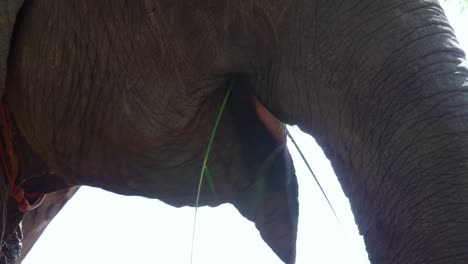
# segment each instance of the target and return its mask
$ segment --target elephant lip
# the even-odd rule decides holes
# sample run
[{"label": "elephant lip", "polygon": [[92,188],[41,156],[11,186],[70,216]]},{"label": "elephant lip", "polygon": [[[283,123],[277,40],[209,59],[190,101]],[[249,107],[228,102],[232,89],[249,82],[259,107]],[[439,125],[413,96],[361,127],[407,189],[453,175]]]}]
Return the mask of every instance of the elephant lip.
[{"label": "elephant lip", "polygon": [[282,126],[282,124],[279,120],[274,117],[272,113],[268,111],[264,105],[258,100],[256,96],[252,95],[252,102],[254,106],[256,113],[259,118],[260,121],[264,124],[266,128],[279,144],[284,144],[286,141],[286,134]]}]

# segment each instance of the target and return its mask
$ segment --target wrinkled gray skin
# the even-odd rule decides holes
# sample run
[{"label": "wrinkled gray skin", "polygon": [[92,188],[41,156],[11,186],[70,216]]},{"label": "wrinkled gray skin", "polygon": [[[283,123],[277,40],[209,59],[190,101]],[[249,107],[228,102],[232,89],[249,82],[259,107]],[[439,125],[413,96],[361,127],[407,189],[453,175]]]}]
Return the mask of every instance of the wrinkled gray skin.
[{"label": "wrinkled gray skin", "polygon": [[[159,11],[177,19],[192,9],[170,5],[164,7],[137,1],[128,6],[126,2],[81,1],[26,1],[17,19],[13,34],[8,66],[6,98],[19,130],[14,141],[20,162],[21,174],[16,182],[28,192],[49,192],[75,185],[92,185],[123,194],[145,196],[158,199],[175,206],[194,205],[205,151],[227,87],[233,86],[218,130],[208,163],[209,173],[213,179],[214,192],[206,182],[201,189],[200,205],[214,206],[227,202],[233,203],[243,216],[255,222],[263,238],[286,263],[294,262],[298,212],[297,184],[290,156],[285,147],[284,136],[278,139],[268,126],[275,125],[279,129],[279,123],[265,124],[256,113],[253,99],[254,91],[249,89],[250,81],[243,73],[230,70],[211,72],[224,65],[226,57],[214,58],[216,50],[198,47],[200,39],[188,40],[196,44],[184,42],[196,29],[204,31],[196,21],[175,21],[173,25],[160,25],[158,19],[168,19]],[[21,215],[11,205],[7,215],[5,238],[11,237]],[[43,106],[39,115],[30,107],[33,100]],[[4,256],[10,256],[7,263],[14,263],[16,253],[2,252]],[[2,242],[2,251],[7,251],[13,247]],[[161,30],[161,37],[155,36],[153,30]],[[113,54],[116,49],[123,51],[120,55]],[[37,54],[30,58],[27,54],[31,51]],[[176,35],[170,32],[174,29],[179,31]],[[27,90],[40,93],[31,95]],[[41,24],[46,28],[35,28]]]},{"label": "wrinkled gray skin", "polygon": [[[260,214],[257,206],[250,206],[256,195],[242,192],[257,182],[256,174],[262,163],[278,145],[257,117],[245,95],[252,92],[280,121],[298,125],[317,139],[329,158],[350,202],[372,263],[468,263],[468,72],[464,53],[460,50],[442,10],[436,1],[390,0],[357,1],[353,0],[213,1],[34,0],[26,2],[15,29],[9,61],[7,85],[7,96],[19,129],[33,151],[64,184],[88,184],[121,193],[159,198],[173,205],[192,204],[204,150],[228,80],[233,82],[233,96],[222,122],[209,165],[221,201],[233,202],[243,214],[256,222],[265,239],[286,263],[293,263],[294,255],[290,240],[295,239],[295,220],[297,216],[295,182],[288,155],[284,151],[267,180],[266,197]],[[206,185],[203,189],[204,204],[217,205]],[[271,220],[275,225],[276,234],[266,227]]]}]

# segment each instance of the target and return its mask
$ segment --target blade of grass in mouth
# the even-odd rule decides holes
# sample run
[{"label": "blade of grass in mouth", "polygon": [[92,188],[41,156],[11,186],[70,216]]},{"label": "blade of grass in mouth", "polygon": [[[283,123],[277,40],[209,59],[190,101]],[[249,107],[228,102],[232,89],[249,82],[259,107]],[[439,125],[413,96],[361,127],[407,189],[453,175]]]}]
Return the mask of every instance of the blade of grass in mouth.
[{"label": "blade of grass in mouth", "polygon": [[226,106],[229,95],[232,89],[232,81],[227,84],[228,88],[225,96],[223,100],[211,134],[207,148],[204,156],[197,192],[195,204],[195,209],[193,227],[192,239],[191,252],[191,258],[190,263],[193,263],[193,258],[196,223],[198,207],[199,206],[200,194],[204,176],[210,177],[209,182],[213,182],[211,178],[211,175],[206,173],[207,168],[207,164],[209,156],[216,133],[223,113]]}]

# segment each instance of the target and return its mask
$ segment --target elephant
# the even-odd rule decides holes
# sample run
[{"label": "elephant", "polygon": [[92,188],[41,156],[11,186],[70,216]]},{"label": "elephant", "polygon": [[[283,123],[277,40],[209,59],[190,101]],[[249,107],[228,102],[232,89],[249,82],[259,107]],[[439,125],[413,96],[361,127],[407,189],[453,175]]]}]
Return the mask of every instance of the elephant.
[{"label": "elephant", "polygon": [[2,114],[2,155],[4,185],[2,189],[2,263],[15,263],[20,250],[21,231],[18,225],[27,210],[39,204],[45,194],[78,185],[90,185],[122,194],[156,198],[174,206],[213,206],[229,202],[245,217],[256,223],[262,237],[285,263],[294,263],[298,213],[297,182],[289,153],[285,147],[285,133],[282,123],[298,126],[317,140],[330,161],[351,206],[371,263],[468,263],[468,96],[468,63],[437,0],[297,0],[189,1],[167,0],[53,0],[13,1],[1,0],[0,60],[5,61]]}]

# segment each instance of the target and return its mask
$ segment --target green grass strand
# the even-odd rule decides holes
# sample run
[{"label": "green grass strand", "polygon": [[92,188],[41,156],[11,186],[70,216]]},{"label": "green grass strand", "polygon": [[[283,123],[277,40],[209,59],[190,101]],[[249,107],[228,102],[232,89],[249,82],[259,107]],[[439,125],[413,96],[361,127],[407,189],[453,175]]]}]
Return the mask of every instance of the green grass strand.
[{"label": "green grass strand", "polygon": [[[228,86],[226,94],[223,100],[211,134],[207,148],[204,156],[197,192],[195,204],[195,209],[193,227],[192,239],[191,252],[191,258],[190,263],[193,263],[193,258],[194,246],[196,223],[198,209],[200,197],[201,189],[203,181],[204,176],[206,173],[208,160],[214,140],[220,121],[228,100],[230,93],[232,89],[232,81]],[[208,177],[212,178],[211,177],[208,173]],[[213,181],[211,179],[207,181]]]},{"label": "green grass strand", "polygon": [[321,185],[319,181],[308,162],[305,157],[303,153],[296,142],[291,134],[287,128],[286,127],[286,131],[287,135],[291,140],[295,147],[298,151],[302,159],[303,160],[314,179],[322,193],[326,200],[336,219],[339,224],[341,224],[341,223],[329,199]]}]

